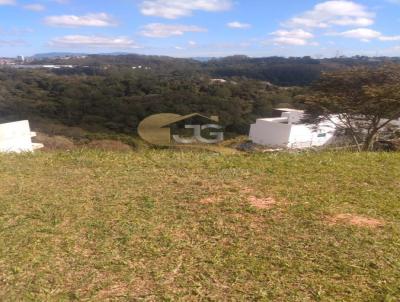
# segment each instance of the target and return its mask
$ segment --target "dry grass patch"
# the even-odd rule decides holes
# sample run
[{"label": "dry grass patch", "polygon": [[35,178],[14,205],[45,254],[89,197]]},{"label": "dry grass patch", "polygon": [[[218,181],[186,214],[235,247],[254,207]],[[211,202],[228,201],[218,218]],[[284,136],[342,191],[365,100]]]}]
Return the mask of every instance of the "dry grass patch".
[{"label": "dry grass patch", "polygon": [[85,145],[89,148],[104,151],[125,152],[129,152],[133,150],[132,147],[126,144],[116,140],[94,140],[89,143],[89,144]]},{"label": "dry grass patch", "polygon": [[220,202],[220,198],[216,196],[209,196],[211,197],[207,197],[200,200],[200,204],[214,204]]},{"label": "dry grass patch", "polygon": [[361,227],[376,228],[381,227],[385,225],[384,221],[368,217],[361,216],[353,214],[338,214],[327,218],[328,222],[333,225],[340,224],[346,224]]},{"label": "dry grass patch", "polygon": [[154,286],[151,282],[139,278],[135,278],[129,284],[123,283],[125,282],[117,283],[113,284],[101,290],[97,293],[96,298],[99,301],[119,301],[121,300],[126,301],[129,297],[136,301],[136,299],[144,298],[145,297],[151,295],[151,292],[154,291]]},{"label": "dry grass patch", "polygon": [[276,199],[275,199],[271,197],[263,198],[259,198],[254,196],[250,196],[248,199],[248,200],[253,207],[260,209],[269,209],[276,205],[277,203]]},{"label": "dry grass patch", "polygon": [[111,298],[115,299],[121,297],[127,296],[129,292],[128,286],[125,284],[116,284],[114,285],[113,285],[108,288],[102,290],[98,293],[97,298],[103,300],[110,301]]}]

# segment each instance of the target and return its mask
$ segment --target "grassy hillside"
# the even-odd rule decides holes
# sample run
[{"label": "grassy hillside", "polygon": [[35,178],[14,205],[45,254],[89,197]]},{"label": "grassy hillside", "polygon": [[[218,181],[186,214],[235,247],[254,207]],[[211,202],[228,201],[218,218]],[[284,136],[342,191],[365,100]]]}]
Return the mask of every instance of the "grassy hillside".
[{"label": "grassy hillside", "polygon": [[32,155],[0,155],[0,301],[95,301],[222,300],[295,301],[397,301],[400,297],[400,154],[375,154],[327,153],[261,155],[219,155],[212,153],[165,151],[122,153],[82,151],[58,153],[39,153]]}]

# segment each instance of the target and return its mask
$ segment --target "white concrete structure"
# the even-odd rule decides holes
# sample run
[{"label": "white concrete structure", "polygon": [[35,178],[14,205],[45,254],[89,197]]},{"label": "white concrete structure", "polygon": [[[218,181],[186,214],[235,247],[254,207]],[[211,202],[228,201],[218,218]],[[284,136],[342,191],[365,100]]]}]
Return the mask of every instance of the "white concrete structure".
[{"label": "white concrete structure", "polygon": [[0,124],[0,152],[15,152],[19,153],[24,152],[31,152],[44,146],[42,144],[38,144],[32,143],[31,138],[36,136],[36,132],[31,132],[30,129],[28,120],[22,121]]},{"label": "white concrete structure", "polygon": [[225,83],[228,81],[224,79],[211,79],[210,82],[211,84],[220,83]]},{"label": "white concrete structure", "polygon": [[326,145],[334,139],[336,128],[334,124],[330,122],[324,122],[317,126],[313,125],[302,124],[301,122],[305,111],[285,108],[279,108],[274,110],[282,116],[279,117],[258,119],[255,124],[251,124],[250,135],[251,142],[262,145],[279,148],[288,148],[299,149]]}]

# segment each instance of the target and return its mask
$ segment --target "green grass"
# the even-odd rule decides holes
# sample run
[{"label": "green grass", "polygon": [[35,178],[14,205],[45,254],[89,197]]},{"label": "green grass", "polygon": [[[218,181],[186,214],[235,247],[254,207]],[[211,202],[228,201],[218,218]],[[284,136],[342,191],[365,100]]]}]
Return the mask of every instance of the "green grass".
[{"label": "green grass", "polygon": [[[398,301],[400,296],[400,154],[378,154],[328,153],[227,155],[190,151],[150,150],[138,153],[111,153],[88,151],[0,156],[0,301],[177,301]],[[327,217],[342,213],[350,213],[385,221],[385,226],[378,228],[361,227],[342,223],[330,224]],[[248,196],[276,198],[277,203],[269,209],[256,209],[248,203]],[[216,202],[200,202],[206,199]]]}]

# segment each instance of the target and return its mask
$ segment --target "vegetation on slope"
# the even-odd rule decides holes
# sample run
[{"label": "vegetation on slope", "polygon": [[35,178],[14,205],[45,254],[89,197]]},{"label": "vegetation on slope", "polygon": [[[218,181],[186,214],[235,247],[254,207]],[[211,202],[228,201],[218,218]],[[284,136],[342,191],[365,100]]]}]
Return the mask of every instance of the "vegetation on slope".
[{"label": "vegetation on slope", "polygon": [[230,132],[248,134],[249,126],[256,118],[270,115],[273,107],[283,105],[289,106],[298,89],[282,89],[257,81],[244,79],[232,82],[212,84],[210,77],[187,77],[180,75],[163,76],[146,72],[138,73],[131,69],[116,69],[111,68],[94,75],[77,74],[73,75],[58,75],[51,72],[40,70],[16,70],[0,69],[0,119],[8,116],[10,120],[17,119],[30,119],[45,118],[70,126],[76,126],[98,132],[106,130],[122,133],[133,134],[142,119],[156,113],[173,113],[185,115],[197,112],[210,116],[217,115]]},{"label": "vegetation on slope", "polygon": [[[85,57],[73,57],[66,60],[62,58],[45,58],[34,61],[33,64],[72,64],[81,67],[86,66],[78,71],[90,74],[97,73],[101,68],[113,66],[116,67],[129,67],[138,66],[147,67],[158,74],[166,75],[179,74],[183,74],[192,76],[196,74],[207,75],[214,77],[241,77],[263,81],[268,81],[276,85],[283,86],[307,86],[318,79],[322,71],[329,71],[357,66],[378,66],[385,62],[400,62],[400,58],[382,57],[378,57],[374,58],[361,56],[332,58],[328,59],[314,59],[308,56],[304,57],[292,57],[288,58],[280,57],[266,57],[254,58],[241,55],[230,56],[221,58],[211,58],[202,62],[191,59],[174,58],[163,56],[150,56],[134,54],[127,54],[123,55],[89,55]],[[62,73],[76,72],[76,70],[61,70]]]},{"label": "vegetation on slope", "polygon": [[0,301],[62,301],[85,300],[89,301],[178,300],[340,301],[397,301],[400,297],[400,209],[399,205],[400,183],[400,153],[310,153],[267,155],[261,154],[224,156],[200,152],[149,151],[141,153],[120,153],[85,151],[15,155],[0,155]]}]

